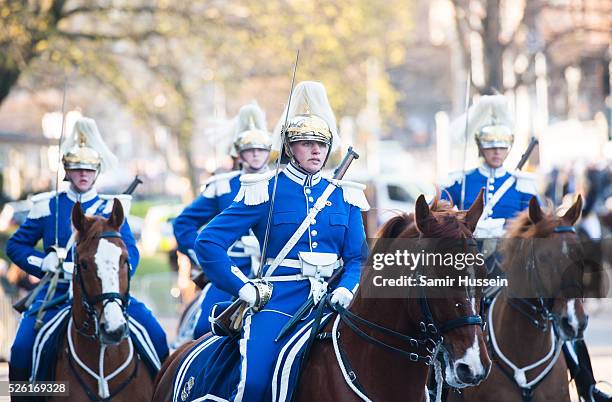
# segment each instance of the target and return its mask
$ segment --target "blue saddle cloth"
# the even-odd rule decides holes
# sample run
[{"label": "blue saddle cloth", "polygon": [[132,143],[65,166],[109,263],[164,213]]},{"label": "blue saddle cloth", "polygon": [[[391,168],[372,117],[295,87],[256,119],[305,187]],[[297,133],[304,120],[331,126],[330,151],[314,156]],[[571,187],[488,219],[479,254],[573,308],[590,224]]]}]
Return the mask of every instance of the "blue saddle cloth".
[{"label": "blue saddle cloth", "polygon": [[[234,338],[223,336],[215,336],[211,334],[199,340],[183,358],[176,372],[173,384],[173,402],[202,401],[208,400],[220,402],[229,401],[239,382],[241,357],[239,349],[239,338]],[[310,318],[297,329],[292,336],[285,337],[283,348],[277,359],[273,377],[270,382],[265,401],[284,402],[289,401],[293,392],[297,385],[299,370],[314,318]],[[328,311],[322,318],[320,328],[323,328],[333,315]]]},{"label": "blue saddle cloth", "polygon": [[[32,357],[32,364],[31,381],[53,381],[55,378],[55,364],[59,356],[64,350],[59,350],[59,346],[64,338],[68,325],[71,314],[71,306],[66,306],[57,313],[53,318],[43,325],[38,332],[34,342]],[[130,336],[137,352],[141,359],[145,364],[153,379],[160,369],[161,365],[150,338],[143,326],[131,317],[129,317]]]}]

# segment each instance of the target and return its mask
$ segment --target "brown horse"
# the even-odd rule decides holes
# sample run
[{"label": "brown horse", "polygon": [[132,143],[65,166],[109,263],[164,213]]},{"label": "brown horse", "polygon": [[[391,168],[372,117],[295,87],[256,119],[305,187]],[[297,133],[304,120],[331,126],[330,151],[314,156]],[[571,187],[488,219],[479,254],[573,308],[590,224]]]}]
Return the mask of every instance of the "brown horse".
[{"label": "brown horse", "polygon": [[[298,399],[304,401],[359,401],[358,391],[366,400],[381,401],[425,401],[426,384],[430,363],[435,363],[437,351],[441,352],[446,364],[445,378],[448,383],[460,388],[477,384],[488,374],[491,363],[488,357],[478,314],[479,298],[477,294],[471,295],[465,291],[448,293],[444,288],[439,295],[434,288],[420,289],[409,288],[402,299],[368,298],[376,271],[370,268],[372,264],[367,264],[362,276],[359,288],[349,312],[377,326],[358,321],[358,328],[343,319],[327,326],[326,331],[332,331],[335,324],[338,338],[330,342],[317,344],[305,368],[298,392]],[[482,191],[469,211],[454,211],[449,203],[435,199],[430,209],[422,195],[417,201],[414,214],[403,214],[391,219],[378,232],[379,239],[391,238],[410,239],[412,243],[419,238],[441,238],[447,240],[466,240],[470,238],[483,209]],[[412,341],[406,343],[386,330],[404,335],[404,341],[408,338],[421,339],[425,335],[440,335],[431,349],[411,348]],[[345,380],[346,370],[339,368],[335,350],[343,349],[344,361],[350,362],[352,383],[360,386],[349,386]],[[437,266],[426,273],[442,278],[447,275],[457,277],[455,267],[446,268]],[[444,242],[436,242],[435,253],[457,253],[455,249],[445,249]],[[374,246],[370,256],[389,250],[385,241]],[[377,341],[412,354],[408,356],[383,346]],[[484,267],[480,266],[476,276],[481,279],[485,275]],[[428,329],[426,334],[422,333],[423,322]],[[405,240],[398,248],[404,248]]]},{"label": "brown horse", "polygon": [[508,286],[497,295],[489,308],[488,314],[490,353],[494,362],[491,373],[487,379],[477,387],[465,390],[462,395],[451,393],[449,401],[470,401],[474,402],[494,400],[504,402],[570,401],[566,361],[559,356],[564,341],[582,338],[588,320],[579,293],[583,272],[584,253],[573,226],[580,216],[582,203],[580,195],[573,206],[561,217],[543,212],[536,198],[531,199],[528,210],[523,212],[511,223],[506,238],[500,248],[503,259],[503,268],[508,278]]},{"label": "brown horse", "polygon": [[[481,318],[477,315],[478,297],[469,297],[464,288],[460,296],[429,297],[428,291],[414,289],[400,299],[369,298],[365,295],[372,284],[373,270],[363,271],[359,287],[349,312],[340,310],[343,319],[332,320],[324,329],[323,334],[333,332],[334,336],[323,336],[326,340],[314,342],[309,360],[303,369],[296,396],[298,401],[354,401],[362,399],[380,401],[422,401],[426,399],[425,388],[429,367],[439,350],[444,355],[447,363],[446,380],[457,387],[476,385],[488,374],[491,363],[488,357],[481,327]],[[482,212],[482,191],[478,200],[469,211],[456,212],[448,203],[436,200],[430,208],[422,195],[417,201],[415,214],[403,214],[394,218],[383,226],[379,232],[381,238],[401,238],[415,241],[420,237],[457,239],[467,243]],[[183,346],[168,359],[160,372],[153,401],[172,401],[172,383],[181,358],[192,349],[192,343]],[[378,241],[372,253],[383,251],[390,244]],[[341,368],[336,356],[340,347],[343,363]],[[484,277],[484,267],[478,275]],[[437,275],[444,275],[443,269]]]},{"label": "brown horse", "polygon": [[115,200],[111,214],[108,219],[96,216],[86,217],[79,202],[72,209],[72,222],[78,233],[77,258],[72,284],[73,296],[71,315],[65,338],[59,348],[54,380],[69,382],[71,395],[67,398],[51,398],[51,400],[98,401],[111,399],[115,401],[151,401],[153,382],[147,369],[138,357],[129,335],[126,309],[129,296],[129,274],[128,253],[119,231],[125,217],[120,201]]}]

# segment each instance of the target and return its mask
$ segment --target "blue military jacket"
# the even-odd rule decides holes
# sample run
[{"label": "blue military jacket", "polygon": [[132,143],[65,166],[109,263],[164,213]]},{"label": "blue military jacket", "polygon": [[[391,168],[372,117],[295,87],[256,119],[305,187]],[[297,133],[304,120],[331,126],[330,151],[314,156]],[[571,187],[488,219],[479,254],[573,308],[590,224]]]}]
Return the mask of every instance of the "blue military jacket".
[{"label": "blue military jacket", "polygon": [[[55,244],[56,210],[55,191],[36,195],[32,197],[33,205],[26,220],[7,242],[6,249],[7,255],[15,264],[28,273],[40,278],[44,275],[40,266],[46,253],[34,248],[41,238],[43,242],[43,249],[46,250]],[[113,198],[118,198],[124,206],[125,216],[130,211],[127,205],[131,197],[127,195],[108,196],[104,195],[98,195],[95,188],[84,194],[79,194],[70,189],[59,194],[58,199],[59,212],[58,239],[60,247],[65,247],[72,233],[71,220],[71,211],[77,200],[81,201],[82,207],[87,215],[97,215],[108,216],[112,210]],[[126,219],[120,230],[124,242],[128,251],[131,270],[129,274],[133,275],[139,262],[139,253],[129,225]],[[66,261],[73,261],[73,253],[69,252]]]},{"label": "blue military jacket", "polygon": [[[502,218],[506,219],[511,218],[527,208],[530,200],[534,195],[538,195],[534,177],[528,173],[518,172],[509,173],[503,168],[493,169],[484,164],[478,168],[466,172],[464,209],[468,209],[473,203],[482,187],[485,189],[485,206],[497,191],[513,174],[515,177],[515,182],[504,194],[502,198],[497,202],[486,218]],[[461,202],[462,172],[451,174],[451,185],[443,189],[441,195],[441,199],[451,200],[455,205],[460,206]]]},{"label": "blue military jacket", "polygon": [[[240,171],[234,171],[228,173],[220,174],[213,176],[205,183],[204,190],[173,222],[173,228],[179,251],[189,256],[194,260],[193,248],[199,229],[229,206],[238,193],[241,186],[240,181],[240,175],[244,172]],[[244,253],[244,246],[238,241],[229,250],[232,254],[238,256]],[[250,258],[248,259],[240,259],[238,263],[250,266]],[[249,234],[248,230],[243,230],[239,233],[244,236]],[[239,267],[244,270],[248,267]]]},{"label": "blue military jacket", "polygon": [[[242,186],[234,202],[203,229],[196,240],[195,249],[199,261],[209,278],[222,289],[236,296],[248,279],[234,266],[226,251],[245,229],[252,228],[261,245],[265,235],[269,208],[273,190],[273,172],[255,175],[242,175],[241,180]],[[309,251],[334,253],[343,260],[345,270],[338,285],[354,291],[359,281],[361,264],[367,253],[364,229],[360,210],[369,208],[362,189],[357,183],[339,182],[339,187],[334,190],[328,199],[327,206],[321,210],[309,227],[285,258],[298,259],[298,251]],[[290,164],[279,174],[266,258],[275,258],[296,230],[330,182],[319,174],[309,175]],[[273,276],[293,275],[299,273],[299,269],[281,266],[274,271]]]}]

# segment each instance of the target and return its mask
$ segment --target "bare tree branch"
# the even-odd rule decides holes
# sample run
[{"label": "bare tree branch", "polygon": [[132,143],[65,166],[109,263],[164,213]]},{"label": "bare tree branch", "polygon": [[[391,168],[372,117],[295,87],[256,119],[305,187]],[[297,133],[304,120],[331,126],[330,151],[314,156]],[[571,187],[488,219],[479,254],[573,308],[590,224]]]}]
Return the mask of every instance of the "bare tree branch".
[{"label": "bare tree branch", "polygon": [[173,15],[188,18],[192,18],[192,15],[184,10],[172,7],[166,8],[162,8],[155,6],[136,6],[130,7],[128,6],[124,7],[110,6],[98,6],[92,5],[90,6],[79,6],[66,11],[63,13],[62,17],[69,18],[77,14],[102,14],[110,12],[115,12],[131,14],[158,14]]},{"label": "bare tree branch", "polygon": [[134,41],[140,41],[155,37],[163,37],[163,33],[156,31],[147,31],[143,32],[114,35],[100,33],[86,32],[75,32],[58,30],[58,35],[68,39],[75,40],[81,39],[95,41],[116,41],[128,39]]},{"label": "bare tree branch", "polygon": [[[467,71],[471,70],[471,52],[469,48],[468,42],[469,30],[465,21],[467,14],[466,12],[459,3],[459,0],[451,0],[455,8],[455,28],[459,45],[463,56],[464,65]],[[464,16],[459,16],[458,10],[462,10]]]}]

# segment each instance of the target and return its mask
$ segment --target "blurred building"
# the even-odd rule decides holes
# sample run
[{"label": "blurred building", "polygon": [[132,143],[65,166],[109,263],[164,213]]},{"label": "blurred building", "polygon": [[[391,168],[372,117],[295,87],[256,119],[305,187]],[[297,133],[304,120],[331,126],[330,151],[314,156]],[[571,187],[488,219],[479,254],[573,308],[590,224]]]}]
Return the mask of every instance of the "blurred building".
[{"label": "blurred building", "polygon": [[[516,35],[519,49],[510,48],[502,49],[505,88],[497,88],[509,96],[515,110],[517,125],[517,138],[509,159],[510,165],[517,162],[531,135],[550,136],[550,124],[571,120],[582,122],[568,125],[577,129],[575,137],[578,142],[582,132],[589,136],[588,143],[598,142],[594,151],[599,152],[604,148],[593,129],[602,130],[601,120],[607,112],[609,128],[612,103],[610,96],[610,78],[612,47],[610,40],[612,33],[612,3],[593,0],[574,1],[560,0],[536,7],[532,0],[519,4],[501,0],[487,0],[500,4],[499,18],[502,34],[514,26],[519,26]],[[405,62],[389,70],[394,85],[402,96],[398,104],[402,118],[401,122],[391,127],[388,135],[403,144],[415,156],[417,165],[424,166],[435,158],[436,153],[445,156],[437,159],[436,177],[444,177],[449,170],[461,169],[463,162],[463,138],[450,138],[446,130],[449,121],[464,112],[465,94],[467,72],[464,66],[463,51],[467,50],[472,58],[472,77],[474,83],[484,82],[483,45],[477,34],[469,37],[468,49],[462,49],[458,40],[455,8],[450,0],[415,0],[412,10],[413,29]],[[466,166],[473,166],[477,161],[474,141],[469,138]],[[517,80],[519,70],[530,67],[525,82]],[[530,10],[537,10],[538,14],[521,12],[524,5]],[[473,12],[481,19],[483,10],[475,8]],[[532,65],[527,62],[528,55],[536,60]],[[486,7],[486,1],[476,2]],[[606,110],[606,96],[610,102]],[[566,164],[574,157],[568,156]],[[548,140],[547,147],[554,143]],[[537,155],[531,162],[537,162]]]}]

